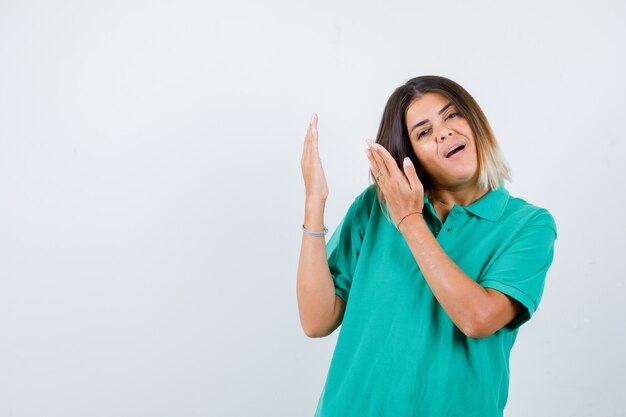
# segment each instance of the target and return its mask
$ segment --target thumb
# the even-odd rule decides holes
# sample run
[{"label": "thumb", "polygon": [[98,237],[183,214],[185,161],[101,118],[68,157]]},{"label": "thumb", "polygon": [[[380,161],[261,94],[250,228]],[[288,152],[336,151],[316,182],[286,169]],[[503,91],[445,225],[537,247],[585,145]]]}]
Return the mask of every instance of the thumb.
[{"label": "thumb", "polygon": [[416,170],[414,165],[409,157],[405,157],[403,162],[404,168],[404,172],[409,182],[410,186],[412,190],[419,190],[421,183],[417,175]]}]

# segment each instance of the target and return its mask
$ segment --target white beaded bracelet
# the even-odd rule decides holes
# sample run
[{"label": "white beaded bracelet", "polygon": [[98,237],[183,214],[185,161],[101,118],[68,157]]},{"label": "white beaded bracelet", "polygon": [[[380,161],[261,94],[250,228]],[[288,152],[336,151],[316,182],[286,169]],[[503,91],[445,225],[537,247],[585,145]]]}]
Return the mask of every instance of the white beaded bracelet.
[{"label": "white beaded bracelet", "polygon": [[324,229],[322,232],[317,232],[311,231],[305,228],[303,223],[302,227],[302,231],[307,234],[311,234],[310,235],[323,237],[324,236],[328,233],[328,230],[325,226]]}]

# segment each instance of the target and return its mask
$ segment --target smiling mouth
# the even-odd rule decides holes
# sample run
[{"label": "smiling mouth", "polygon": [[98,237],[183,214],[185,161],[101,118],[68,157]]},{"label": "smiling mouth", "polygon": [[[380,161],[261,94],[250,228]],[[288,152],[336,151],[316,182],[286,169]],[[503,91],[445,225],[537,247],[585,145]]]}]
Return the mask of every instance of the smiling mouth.
[{"label": "smiling mouth", "polygon": [[458,153],[464,149],[465,147],[465,145],[461,145],[454,148],[446,155],[446,158],[449,158],[454,155]]}]

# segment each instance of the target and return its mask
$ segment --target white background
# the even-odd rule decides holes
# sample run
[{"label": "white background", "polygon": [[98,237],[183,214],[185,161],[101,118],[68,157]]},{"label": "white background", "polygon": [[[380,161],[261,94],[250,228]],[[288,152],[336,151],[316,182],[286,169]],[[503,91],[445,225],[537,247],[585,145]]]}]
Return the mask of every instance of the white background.
[{"label": "white background", "polygon": [[326,376],[338,332],[324,339],[307,338],[300,327],[295,288],[304,206],[304,191],[300,163],[304,133],[312,111],[319,112],[320,150],[330,188],[325,220],[332,233],[355,196],[368,185],[368,162],[364,154],[365,139],[375,137],[384,104],[394,89],[416,75],[437,74],[456,80],[474,96],[490,120],[514,176],[509,192],[548,209],[556,219],[559,234],[540,309],[521,329],[512,352],[510,392],[506,416],[624,416],[623,394],[626,387],[625,328],[623,317],[624,184],[625,6],[621,1],[476,1],[388,2],[290,1],[213,3],[204,1],[0,1],[0,415],[4,417],[58,416],[312,416]]}]

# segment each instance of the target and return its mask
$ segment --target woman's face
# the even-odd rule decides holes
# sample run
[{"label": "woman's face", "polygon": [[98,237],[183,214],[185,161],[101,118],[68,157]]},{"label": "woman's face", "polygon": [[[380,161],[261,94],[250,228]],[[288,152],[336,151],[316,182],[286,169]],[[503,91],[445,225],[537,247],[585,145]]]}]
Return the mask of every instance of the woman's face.
[{"label": "woman's face", "polygon": [[448,187],[457,188],[475,184],[478,176],[478,169],[477,154],[474,136],[468,121],[458,114],[456,106],[449,101],[446,97],[438,93],[427,93],[410,103],[406,111],[406,122],[411,144],[418,161],[429,177],[433,185],[437,187]]}]

